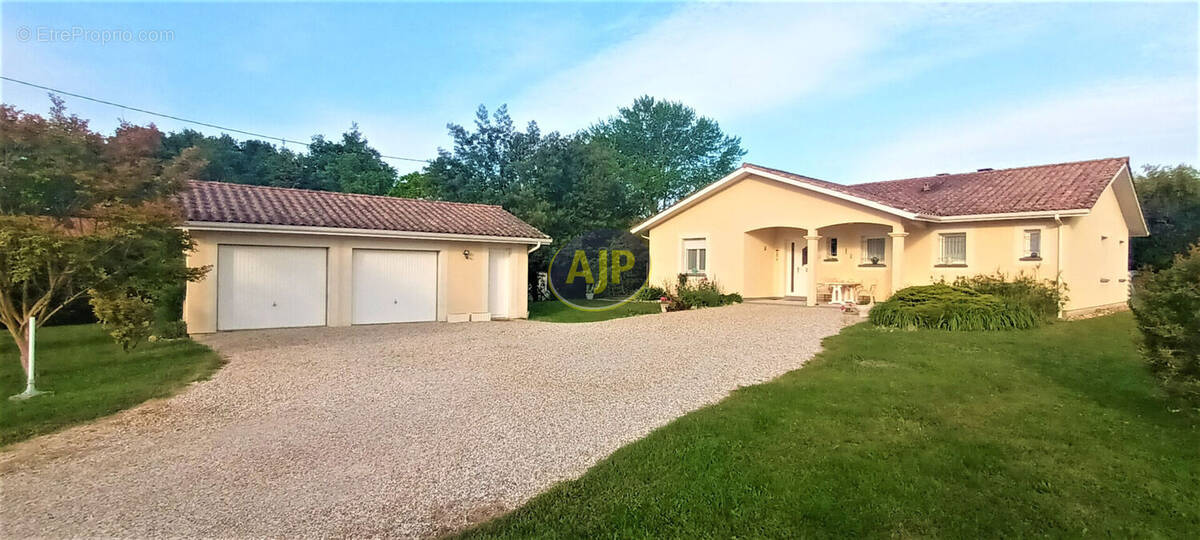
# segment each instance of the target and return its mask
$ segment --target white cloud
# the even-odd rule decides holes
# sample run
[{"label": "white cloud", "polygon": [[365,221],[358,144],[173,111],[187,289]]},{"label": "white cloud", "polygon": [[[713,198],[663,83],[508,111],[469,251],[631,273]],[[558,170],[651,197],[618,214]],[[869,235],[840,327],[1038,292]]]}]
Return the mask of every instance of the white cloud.
[{"label": "white cloud", "polygon": [[723,119],[764,112],[794,101],[807,94],[828,91],[872,53],[884,47],[909,16],[909,9],[875,7],[871,9],[840,6],[836,10],[821,6],[703,5],[683,8],[652,27],[530,87],[511,102],[514,114],[536,118],[550,129],[574,130],[613,113],[642,94],[683,101],[708,115]]},{"label": "white cloud", "polygon": [[1141,81],[1119,81],[1102,85],[1091,85],[1073,91],[1000,107],[984,108],[940,120],[891,137],[892,142],[861,154],[862,166],[852,178],[855,182],[930,175],[942,172],[962,172],[984,167],[997,168],[1129,155],[1136,166],[1147,163],[1198,163],[1197,82],[1185,78]]}]

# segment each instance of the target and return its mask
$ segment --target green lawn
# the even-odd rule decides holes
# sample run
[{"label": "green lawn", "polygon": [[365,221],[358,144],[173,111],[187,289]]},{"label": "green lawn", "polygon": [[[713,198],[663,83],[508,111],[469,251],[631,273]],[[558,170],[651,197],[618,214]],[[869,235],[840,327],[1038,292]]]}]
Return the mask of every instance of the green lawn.
[{"label": "green lawn", "polygon": [[826,351],[807,366],[766,384],[741,389],[722,402],[688,415],[622,449],[577,480],[558,485],[515,512],[467,533],[479,537],[876,537],[1117,536],[1194,538],[1200,527],[1200,420],[1195,413],[1173,412],[1136,357],[1132,319],[1128,313],[1025,331],[973,333],[883,331],[862,323],[826,340]]},{"label": "green lawn", "polygon": [[[530,302],[529,307],[529,320],[575,323],[580,322],[593,322],[644,314],[657,313],[661,311],[658,302],[630,302],[609,310],[599,311],[584,311],[573,308],[557,300],[552,301]],[[593,306],[599,307],[612,305],[613,303],[600,300],[578,300],[574,302],[588,307]]]},{"label": "green lawn", "polygon": [[220,357],[209,348],[187,339],[155,343],[143,343],[130,354],[125,354],[98,325],[79,325],[41,328],[38,333],[36,368],[38,375],[37,388],[54,392],[24,401],[10,401],[7,397],[21,392],[25,385],[25,375],[19,364],[17,349],[5,331],[0,348],[0,445],[8,444],[120,411],[152,398],[169,396],[190,382],[206,378],[222,364]]}]

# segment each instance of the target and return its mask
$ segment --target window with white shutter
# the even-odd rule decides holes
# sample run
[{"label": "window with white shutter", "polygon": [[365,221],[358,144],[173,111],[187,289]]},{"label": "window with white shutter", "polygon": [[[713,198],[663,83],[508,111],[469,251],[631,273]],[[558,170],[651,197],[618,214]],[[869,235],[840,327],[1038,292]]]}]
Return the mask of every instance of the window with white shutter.
[{"label": "window with white shutter", "polygon": [[693,238],[683,240],[683,256],[685,268],[685,272],[689,274],[705,274],[707,268],[706,239],[702,238]]},{"label": "window with white shutter", "polygon": [[864,238],[862,249],[863,253],[862,264],[885,264],[886,244],[887,238],[877,237],[879,238]]},{"label": "window with white shutter", "polygon": [[1024,231],[1023,236],[1023,246],[1022,257],[1027,258],[1036,259],[1041,257],[1041,229],[1029,229]]},{"label": "window with white shutter", "polygon": [[940,253],[939,264],[956,265],[966,265],[966,233],[944,233],[939,235]]}]

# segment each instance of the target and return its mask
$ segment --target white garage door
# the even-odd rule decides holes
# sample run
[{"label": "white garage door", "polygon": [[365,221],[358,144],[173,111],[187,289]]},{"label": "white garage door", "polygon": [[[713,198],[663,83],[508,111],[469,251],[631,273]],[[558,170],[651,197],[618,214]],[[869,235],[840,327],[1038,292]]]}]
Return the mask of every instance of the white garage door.
[{"label": "white garage door", "polygon": [[357,249],[353,251],[353,308],[352,319],[354,324],[430,321],[437,320],[437,253],[428,251],[379,250]]},{"label": "white garage door", "polygon": [[325,248],[223,245],[218,248],[217,278],[218,292],[218,330],[319,326],[326,325],[326,279],[327,253]]}]

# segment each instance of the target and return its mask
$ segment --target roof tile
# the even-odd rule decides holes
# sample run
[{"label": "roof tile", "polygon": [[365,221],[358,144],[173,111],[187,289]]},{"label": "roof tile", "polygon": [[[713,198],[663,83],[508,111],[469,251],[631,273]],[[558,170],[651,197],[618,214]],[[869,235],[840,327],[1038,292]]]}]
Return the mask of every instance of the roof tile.
[{"label": "roof tile", "polygon": [[203,181],[190,181],[188,189],[180,194],[187,221],[341,228],[549,239],[545,234],[498,206],[468,203],[419,200],[385,196],[354,194]]},{"label": "roof tile", "polygon": [[1090,209],[1121,168],[1128,165],[1128,158],[1108,158],[1087,161],[993,170],[847,185],[833,183],[747,163],[745,167],[777,174],[909,212],[934,216],[956,216],[1021,212]]}]

